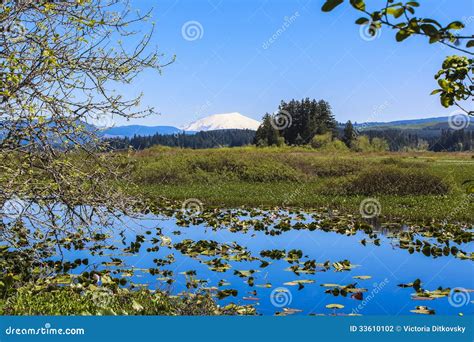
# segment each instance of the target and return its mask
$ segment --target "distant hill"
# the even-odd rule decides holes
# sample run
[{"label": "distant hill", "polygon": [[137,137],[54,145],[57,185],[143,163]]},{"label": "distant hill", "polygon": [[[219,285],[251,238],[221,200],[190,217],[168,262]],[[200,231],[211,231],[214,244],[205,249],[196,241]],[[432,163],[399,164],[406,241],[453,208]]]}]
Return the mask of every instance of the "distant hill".
[{"label": "distant hill", "polygon": [[[377,122],[357,123],[353,125],[360,130],[375,129],[413,129],[417,130],[424,129],[436,129],[434,130],[449,129],[449,117],[433,117],[435,118],[416,119],[406,120],[402,120],[387,122]],[[474,129],[471,121],[471,128]]]},{"label": "distant hill", "polygon": [[180,129],[172,126],[153,126],[131,125],[126,126],[119,126],[106,129],[101,133],[106,137],[126,137],[130,138],[136,135],[139,136],[151,136],[156,134],[167,135],[171,135],[180,133],[184,132]]}]

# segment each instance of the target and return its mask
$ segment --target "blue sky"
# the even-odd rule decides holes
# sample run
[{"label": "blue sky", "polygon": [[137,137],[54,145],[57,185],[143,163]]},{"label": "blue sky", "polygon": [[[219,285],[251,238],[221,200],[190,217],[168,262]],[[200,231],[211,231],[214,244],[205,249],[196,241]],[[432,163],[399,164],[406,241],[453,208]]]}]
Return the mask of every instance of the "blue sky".
[{"label": "blue sky", "polygon": [[[139,124],[181,126],[207,115],[229,112],[238,112],[259,120],[264,113],[276,111],[280,101],[306,97],[328,100],[338,121],[381,121],[449,115],[455,108],[445,109],[440,106],[438,98],[428,94],[437,86],[433,76],[439,68],[445,56],[456,52],[437,44],[429,45],[425,39],[413,37],[402,43],[395,43],[394,32],[385,27],[374,40],[364,39],[365,35],[354,22],[360,15],[345,3],[329,14],[321,12],[322,0],[132,0],[133,7],[143,10],[153,8],[152,16],[157,28],[152,43],[164,54],[163,63],[176,54],[176,62],[164,68],[161,75],[153,71],[142,74],[132,85],[117,90],[134,94],[144,92],[143,105],[153,106],[162,114],[132,121]],[[474,31],[474,2],[470,0],[421,0],[420,16],[432,17],[445,24],[453,20],[466,21],[466,34]],[[385,1],[366,1],[369,9],[382,7]],[[191,29],[183,35],[183,26]],[[193,27],[197,29],[197,36],[193,36]],[[126,124],[123,120],[116,124]]]}]

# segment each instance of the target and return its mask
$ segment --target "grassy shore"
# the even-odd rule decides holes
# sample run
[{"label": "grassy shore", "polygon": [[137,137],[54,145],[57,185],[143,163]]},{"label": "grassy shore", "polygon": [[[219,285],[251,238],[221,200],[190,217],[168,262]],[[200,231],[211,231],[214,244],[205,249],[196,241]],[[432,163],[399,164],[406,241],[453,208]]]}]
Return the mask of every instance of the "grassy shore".
[{"label": "grassy shore", "polygon": [[474,183],[463,184],[466,180],[474,179],[474,159],[472,153],[354,153],[320,152],[306,148],[258,148],[250,147],[201,150],[179,149],[158,147],[134,153],[131,157],[134,165],[134,177],[139,187],[139,192],[151,198],[160,196],[182,201],[191,198],[199,199],[207,207],[233,207],[237,206],[258,207],[294,207],[338,210],[343,213],[358,215],[361,201],[366,198],[376,198],[381,206],[381,216],[386,219],[404,219],[411,220],[428,219],[473,222],[474,205],[472,196],[468,194]]}]

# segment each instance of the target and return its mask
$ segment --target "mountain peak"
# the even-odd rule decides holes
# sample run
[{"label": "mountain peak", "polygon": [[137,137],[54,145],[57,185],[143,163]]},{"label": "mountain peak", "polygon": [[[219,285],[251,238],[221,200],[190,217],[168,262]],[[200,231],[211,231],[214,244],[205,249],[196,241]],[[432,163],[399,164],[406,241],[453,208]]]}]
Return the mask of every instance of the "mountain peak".
[{"label": "mountain peak", "polygon": [[236,112],[231,113],[217,114],[206,117],[193,122],[187,126],[182,129],[188,131],[205,131],[227,129],[244,129],[257,130],[260,124],[260,122]]}]

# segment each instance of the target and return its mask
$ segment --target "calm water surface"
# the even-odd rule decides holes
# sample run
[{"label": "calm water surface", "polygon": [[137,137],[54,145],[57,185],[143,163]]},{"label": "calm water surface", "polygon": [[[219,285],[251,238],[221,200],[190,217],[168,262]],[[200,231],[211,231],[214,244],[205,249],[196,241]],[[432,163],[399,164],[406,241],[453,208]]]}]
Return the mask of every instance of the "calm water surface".
[{"label": "calm water surface", "polygon": [[[425,305],[435,310],[437,314],[455,315],[474,313],[474,293],[463,293],[462,306],[451,305],[447,297],[433,300],[411,300],[414,288],[400,288],[397,284],[413,282],[417,278],[421,279],[423,289],[434,290],[440,287],[474,289],[474,263],[469,260],[461,260],[453,256],[429,257],[417,252],[410,254],[407,250],[398,248],[396,240],[389,238],[385,232],[379,232],[380,246],[369,243],[365,246],[359,242],[368,236],[362,232],[349,236],[318,230],[291,230],[276,236],[270,236],[261,231],[233,232],[223,228],[213,230],[203,224],[186,227],[177,226],[176,219],[156,216],[140,221],[128,220],[122,228],[114,233],[113,244],[120,248],[115,251],[108,251],[102,256],[90,256],[87,251],[75,252],[73,257],[88,257],[90,264],[100,265],[101,261],[111,261],[110,257],[120,257],[126,266],[135,268],[134,275],[128,279],[137,284],[146,284],[149,288],[168,290],[175,294],[186,290],[186,277],[180,273],[192,270],[197,272],[196,278],[208,281],[205,287],[218,287],[219,281],[231,283],[218,289],[238,289],[237,297],[228,297],[220,301],[222,305],[232,302],[240,304],[255,304],[258,312],[265,315],[272,315],[286,308],[302,310],[300,314],[330,314],[334,311],[326,308],[327,304],[341,304],[345,307],[337,312],[347,314],[354,312],[364,315],[408,315],[417,305]],[[291,265],[285,260],[272,260],[268,267],[260,268],[261,261],[226,261],[233,267],[225,272],[213,272],[202,262],[216,257],[199,256],[192,258],[171,247],[160,247],[159,251],[146,252],[147,247],[157,246],[149,242],[144,243],[139,253],[135,255],[124,254],[122,241],[125,236],[127,246],[139,234],[143,234],[149,240],[154,237],[159,238],[156,228],[161,228],[161,233],[170,238],[172,245],[188,238],[195,241],[208,240],[229,244],[233,242],[245,247],[258,258],[261,250],[282,250],[301,249],[304,256],[301,261],[314,259],[320,264],[328,260],[332,263],[346,259],[357,266],[349,271],[337,272],[332,267],[326,271],[318,271],[314,274],[296,274],[286,269]],[[324,283],[333,283],[343,285],[357,283],[357,287],[367,289],[361,300],[325,293]],[[156,267],[153,259],[166,258],[170,253],[174,256],[175,262],[162,268],[172,270],[174,283],[168,286],[159,276],[151,276],[147,269]],[[272,288],[250,287],[245,279],[233,274],[235,270],[259,270],[253,274],[255,285],[271,283]],[[299,279],[315,280],[301,289],[296,286],[289,286],[284,284]],[[460,246],[466,252],[474,251],[473,243]],[[280,287],[284,288],[281,297],[275,300],[276,292],[271,292]],[[358,275],[367,275],[373,278],[366,280],[353,279]]]}]

